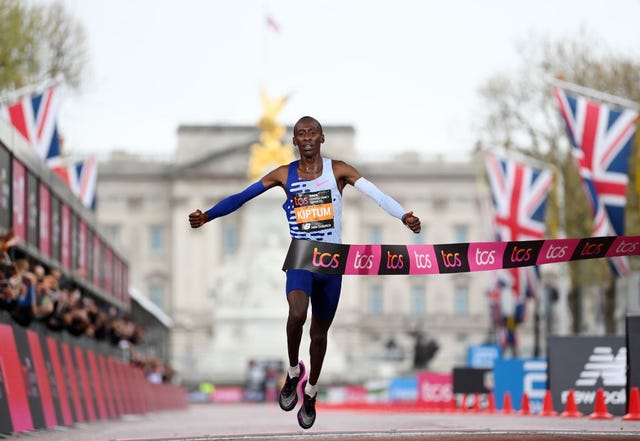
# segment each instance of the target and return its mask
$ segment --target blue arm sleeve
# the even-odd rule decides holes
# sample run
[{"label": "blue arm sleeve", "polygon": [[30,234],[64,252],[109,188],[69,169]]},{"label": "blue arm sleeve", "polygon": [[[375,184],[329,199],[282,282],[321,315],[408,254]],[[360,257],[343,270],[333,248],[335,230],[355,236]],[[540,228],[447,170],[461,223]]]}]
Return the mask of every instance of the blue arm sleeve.
[{"label": "blue arm sleeve", "polygon": [[216,218],[224,216],[240,208],[244,203],[266,191],[266,188],[261,181],[258,181],[253,184],[241,192],[230,196],[222,200],[204,213],[207,215],[208,220],[212,220]]}]

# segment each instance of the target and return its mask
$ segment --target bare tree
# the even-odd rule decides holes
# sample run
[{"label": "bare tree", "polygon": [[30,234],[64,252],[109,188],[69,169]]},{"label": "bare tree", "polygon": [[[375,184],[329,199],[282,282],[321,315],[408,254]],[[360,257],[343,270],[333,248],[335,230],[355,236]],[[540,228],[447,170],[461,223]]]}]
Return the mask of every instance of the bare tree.
[{"label": "bare tree", "polygon": [[[548,230],[554,236],[561,230],[569,237],[583,237],[592,235],[592,217],[583,186],[571,153],[570,144],[547,78],[560,76],[567,81],[636,101],[640,101],[640,60],[632,60],[616,54],[584,30],[576,39],[555,41],[533,35],[517,46],[522,62],[517,72],[498,74],[488,79],[479,92],[482,98],[483,110],[478,116],[480,145],[487,149],[502,148],[526,154],[553,165],[562,178],[562,188],[554,187],[548,214]],[[615,332],[615,281],[605,260],[570,262],[569,269],[572,286],[569,295],[569,303],[572,316],[572,331],[578,334],[582,329],[581,302],[586,287],[599,286],[603,296],[605,328],[607,332]],[[629,184],[626,223],[626,233],[637,234],[640,229],[638,210],[638,188]],[[635,182],[637,171],[631,159],[629,174],[630,182]],[[637,152],[640,140],[637,136],[634,151]],[[631,158],[637,157],[632,151]]]}]

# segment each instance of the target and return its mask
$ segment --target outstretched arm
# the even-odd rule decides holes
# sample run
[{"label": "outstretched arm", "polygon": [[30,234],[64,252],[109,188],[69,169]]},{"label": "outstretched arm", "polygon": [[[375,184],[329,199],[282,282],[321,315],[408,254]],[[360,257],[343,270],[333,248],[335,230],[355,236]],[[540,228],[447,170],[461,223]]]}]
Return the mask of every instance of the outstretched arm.
[{"label": "outstretched arm", "polygon": [[333,166],[334,174],[336,177],[341,192],[346,184],[350,184],[372,199],[389,214],[399,219],[410,229],[416,234],[421,231],[421,223],[419,218],[413,215],[413,211],[407,211],[394,199],[384,193],[380,190],[372,183],[365,178],[352,166],[342,161],[334,161]]},{"label": "outstretched arm", "polygon": [[354,187],[372,199],[389,214],[399,219],[416,234],[420,232],[421,228],[420,219],[413,214],[413,211],[406,211],[396,200],[384,193],[364,177],[360,177],[354,182]]},{"label": "outstretched arm", "polygon": [[241,192],[227,197],[219,202],[208,210],[204,212],[198,209],[188,215],[191,228],[198,228],[213,219],[227,215],[241,207],[246,202],[254,198],[269,189],[275,186],[280,186],[284,187],[286,184],[287,170],[287,166],[280,166],[264,176],[261,180],[256,182]]},{"label": "outstretched arm", "polygon": [[203,212],[199,209],[189,214],[189,220],[191,228],[197,228],[216,218],[224,216],[240,208],[244,203],[266,191],[267,187],[260,181],[259,180],[241,192],[227,197],[216,204],[208,210]]}]

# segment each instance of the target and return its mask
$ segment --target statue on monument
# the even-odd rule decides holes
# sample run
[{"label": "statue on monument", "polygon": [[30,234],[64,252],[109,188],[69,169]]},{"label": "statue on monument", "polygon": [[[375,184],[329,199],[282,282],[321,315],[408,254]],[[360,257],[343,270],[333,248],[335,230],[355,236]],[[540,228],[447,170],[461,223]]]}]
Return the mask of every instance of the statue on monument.
[{"label": "statue on monument", "polygon": [[285,133],[285,128],[277,122],[276,117],[281,111],[289,97],[288,95],[283,97],[275,98],[269,97],[263,89],[261,94],[264,112],[257,124],[262,130],[259,140],[261,142],[251,145],[251,156],[248,168],[248,177],[252,180],[258,180],[269,169],[288,163],[294,160],[293,149],[291,145],[282,145],[282,139]]}]

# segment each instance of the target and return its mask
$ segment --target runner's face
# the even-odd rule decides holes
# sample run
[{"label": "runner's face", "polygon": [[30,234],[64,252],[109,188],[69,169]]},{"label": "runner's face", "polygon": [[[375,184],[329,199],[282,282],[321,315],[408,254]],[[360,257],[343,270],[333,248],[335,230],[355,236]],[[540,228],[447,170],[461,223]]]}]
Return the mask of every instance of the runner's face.
[{"label": "runner's face", "polygon": [[324,142],[324,137],[316,121],[303,119],[295,126],[293,140],[294,145],[298,147],[301,156],[309,157],[319,153],[321,144]]}]

